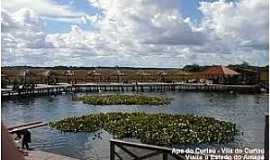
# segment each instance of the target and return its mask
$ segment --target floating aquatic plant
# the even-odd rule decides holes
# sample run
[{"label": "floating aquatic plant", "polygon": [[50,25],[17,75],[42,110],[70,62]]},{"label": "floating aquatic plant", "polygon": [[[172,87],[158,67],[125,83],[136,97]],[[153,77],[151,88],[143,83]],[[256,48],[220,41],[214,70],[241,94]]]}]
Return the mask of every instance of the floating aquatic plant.
[{"label": "floating aquatic plant", "polygon": [[198,144],[205,143],[203,144],[216,143],[227,143],[233,141],[237,131],[235,124],[228,122],[218,120],[208,117],[203,117],[192,115],[170,114],[161,113],[155,114],[149,114],[142,112],[128,113],[115,112],[111,113],[90,114],[79,117],[73,117],[58,121],[49,123],[50,127],[69,132],[94,132],[103,129],[118,138],[135,138],[139,139],[144,143],[159,145],[188,144]]},{"label": "floating aquatic plant", "polygon": [[167,104],[170,102],[169,98],[161,96],[154,96],[136,95],[85,95],[87,96],[83,96],[76,98],[79,100],[83,101],[83,103],[91,104],[96,105],[160,105]]}]

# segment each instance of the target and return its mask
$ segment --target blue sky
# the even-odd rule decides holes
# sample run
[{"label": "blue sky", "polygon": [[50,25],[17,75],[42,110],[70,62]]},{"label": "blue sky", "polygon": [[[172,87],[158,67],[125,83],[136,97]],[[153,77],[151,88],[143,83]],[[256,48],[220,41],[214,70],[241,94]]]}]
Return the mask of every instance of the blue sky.
[{"label": "blue sky", "polygon": [[181,12],[184,17],[189,17],[196,21],[200,21],[201,17],[202,17],[202,13],[198,10],[199,5],[199,1],[197,0],[182,0],[180,1],[181,5],[181,9],[180,7]]},{"label": "blue sky", "polygon": [[269,4],[268,0],[165,0],[47,0],[3,0],[2,5],[1,37],[2,41],[2,65],[21,65],[44,66],[69,65],[82,66],[134,66],[157,67],[181,67],[185,65],[194,63],[202,65],[223,64],[238,64],[244,61],[254,65],[268,65],[268,52],[269,44],[268,32],[269,20],[268,16]]},{"label": "blue sky", "polygon": [[[97,8],[90,6],[88,1],[86,0],[54,0],[54,2],[60,5],[68,5],[74,10],[76,10],[91,15],[99,14],[99,12]],[[46,32],[51,33],[63,33],[69,31],[71,23],[61,22],[60,22],[56,20],[46,20],[47,26],[45,29]],[[84,24],[86,25],[81,24],[77,24],[85,30],[90,30],[89,24]]]},{"label": "blue sky", "polygon": [[[201,12],[198,10],[199,2],[198,0],[179,0],[179,9],[184,17],[189,17],[195,22],[201,21],[200,20],[202,16]],[[68,5],[74,10],[78,11],[83,12],[90,15],[101,14],[99,10],[95,7],[91,6],[87,0],[52,0],[56,3],[60,5]],[[61,22],[60,22],[56,20],[46,20],[47,26],[45,29],[46,32],[51,33],[59,33],[59,32],[63,33],[69,31],[71,23]],[[78,24],[82,29],[87,30],[91,30],[91,24]]]}]

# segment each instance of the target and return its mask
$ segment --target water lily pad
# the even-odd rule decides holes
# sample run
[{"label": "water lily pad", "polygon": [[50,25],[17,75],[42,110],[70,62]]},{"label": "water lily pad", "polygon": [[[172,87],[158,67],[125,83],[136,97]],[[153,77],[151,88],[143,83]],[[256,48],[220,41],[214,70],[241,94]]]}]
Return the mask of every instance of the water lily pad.
[{"label": "water lily pad", "polygon": [[236,128],[236,125],[230,122],[221,121],[210,117],[202,117],[193,115],[169,114],[162,113],[150,114],[142,112],[129,113],[117,112],[111,113],[102,113],[85,115],[80,117],[73,117],[54,122],[49,123],[50,127],[69,132],[93,132],[102,129],[119,138],[133,138],[140,139],[144,143],[159,145],[191,144],[195,144],[226,143],[233,141],[235,136],[238,132]]},{"label": "water lily pad", "polygon": [[160,96],[154,96],[136,95],[87,95],[85,96],[81,96],[74,99],[79,100],[81,100],[83,103],[95,105],[161,105],[168,104],[170,103],[170,99],[166,97]]}]

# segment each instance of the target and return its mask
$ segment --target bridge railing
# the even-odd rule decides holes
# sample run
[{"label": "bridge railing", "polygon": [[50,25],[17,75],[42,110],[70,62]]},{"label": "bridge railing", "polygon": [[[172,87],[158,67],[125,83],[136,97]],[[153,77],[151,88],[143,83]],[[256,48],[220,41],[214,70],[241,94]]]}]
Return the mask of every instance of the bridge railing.
[{"label": "bridge railing", "polygon": [[[186,160],[185,156],[184,155],[174,154],[172,153],[172,149],[170,148],[152,145],[138,143],[122,141],[120,140],[119,140],[114,139],[110,140],[110,160],[114,160],[117,158],[116,157],[121,160],[124,159],[128,159],[122,155],[118,152],[116,151],[116,147],[120,149],[121,151],[126,153],[132,159],[138,160],[142,160],[157,156],[159,155],[163,160],[168,160],[168,158],[169,156],[177,160]],[[134,148],[140,149],[144,149],[150,151],[147,153],[145,153],[142,155],[134,152]]]}]

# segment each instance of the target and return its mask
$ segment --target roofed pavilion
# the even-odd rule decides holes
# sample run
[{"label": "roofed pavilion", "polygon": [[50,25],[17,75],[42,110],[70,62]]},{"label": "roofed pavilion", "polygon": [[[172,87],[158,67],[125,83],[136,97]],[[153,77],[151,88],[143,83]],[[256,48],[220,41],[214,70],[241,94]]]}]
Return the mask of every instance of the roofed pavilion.
[{"label": "roofed pavilion", "polygon": [[211,67],[200,73],[200,76],[204,77],[204,78],[216,80],[216,82],[221,83],[225,82],[224,81],[224,80],[239,76],[241,74],[237,72],[224,66],[214,66],[212,67]]}]

